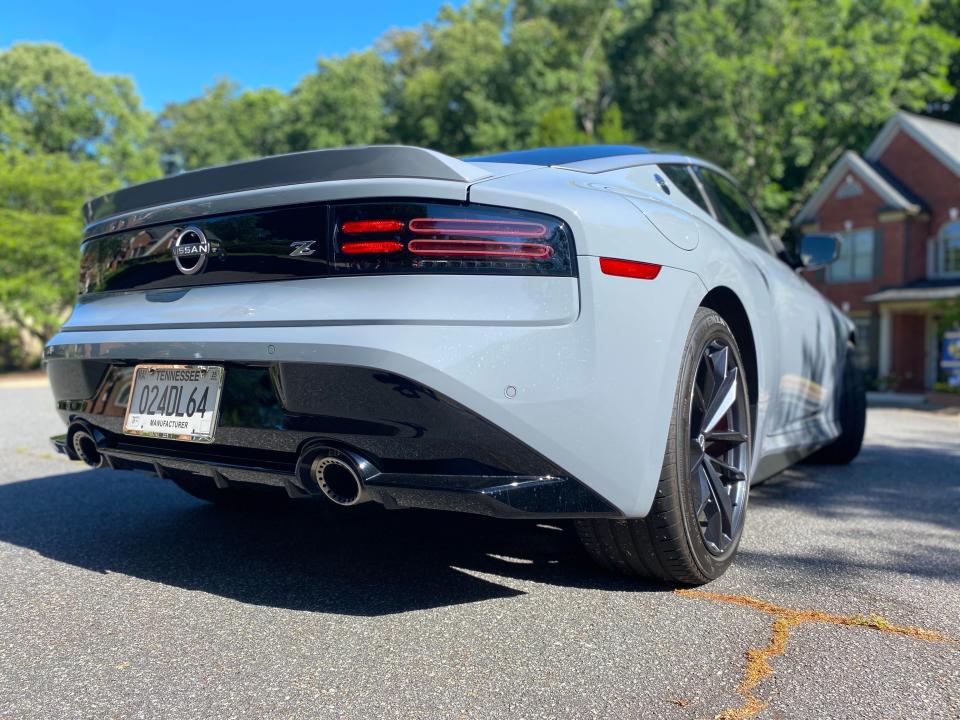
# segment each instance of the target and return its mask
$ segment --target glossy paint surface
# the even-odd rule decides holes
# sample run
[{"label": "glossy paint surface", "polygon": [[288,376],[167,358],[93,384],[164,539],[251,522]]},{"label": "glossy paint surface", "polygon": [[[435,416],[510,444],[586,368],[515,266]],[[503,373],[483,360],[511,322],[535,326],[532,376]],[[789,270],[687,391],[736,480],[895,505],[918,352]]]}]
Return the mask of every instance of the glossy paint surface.
[{"label": "glossy paint surface", "polygon": [[[249,283],[335,275],[436,274],[462,274],[572,276],[575,270],[573,242],[565,225],[550,216],[462,203],[442,203],[426,200],[410,199],[313,204],[223,215],[137,228],[88,239],[81,246],[79,293],[82,301],[98,294]],[[546,252],[543,258],[524,262],[506,257],[451,258],[445,252],[434,252],[430,258],[423,258],[412,244],[452,239],[474,243],[498,241],[509,250],[517,240],[502,234],[516,227],[537,229],[535,236],[523,238]],[[202,246],[204,253],[199,259],[174,260],[173,253]],[[388,252],[369,247],[372,242],[392,241]],[[454,226],[472,219],[472,225],[465,231]],[[345,252],[348,245],[358,248],[362,252]]]},{"label": "glossy paint surface", "polygon": [[[49,357],[132,362],[140,359],[242,363],[310,363],[348,365],[400,376],[432,389],[487,421],[590,487],[628,517],[644,516],[649,510],[660,473],[682,351],[695,310],[713,292],[730,292],[745,312],[756,353],[756,387],[752,388],[755,441],[749,472],[755,480],[785,457],[796,459],[839,434],[834,411],[835,382],[850,330],[849,323],[776,256],[733,235],[667,180],[656,165],[621,167],[616,158],[581,169],[503,165],[505,173],[459,186],[468,202],[544,213],[563,220],[576,243],[577,277],[371,276],[322,278],[202,287],[175,293],[134,292],[81,303],[48,348]],[[642,280],[602,274],[600,256],[661,265],[656,279]],[[341,199],[356,191],[369,198],[373,185],[347,182],[317,184]],[[266,195],[238,193],[224,203],[266,202]],[[272,198],[300,196],[304,186],[270,190]],[[152,216],[181,212],[171,206]],[[208,214],[223,206],[210,202]]]}]

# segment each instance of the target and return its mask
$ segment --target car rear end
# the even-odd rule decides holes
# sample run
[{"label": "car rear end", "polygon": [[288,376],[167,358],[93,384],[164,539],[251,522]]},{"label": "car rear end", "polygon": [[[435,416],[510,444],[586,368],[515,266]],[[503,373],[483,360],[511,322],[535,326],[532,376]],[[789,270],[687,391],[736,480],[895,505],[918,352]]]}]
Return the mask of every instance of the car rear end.
[{"label": "car rear end", "polygon": [[[650,381],[624,377],[627,355],[637,349],[613,318],[604,319],[596,304],[652,302],[656,292],[635,279],[616,278],[601,288],[599,258],[577,252],[591,228],[578,209],[533,207],[519,196],[486,203],[471,196],[478,188],[524,168],[470,164],[417,148],[359,148],[284,156],[187,174],[121,191],[88,204],[77,306],[45,352],[46,368],[68,433],[55,441],[74,460],[228,488],[252,483],[283,488],[293,497],[324,496],[345,505],[371,499],[391,508],[428,507],[511,517],[617,517],[645,512],[652,495],[616,472],[632,459],[662,456],[662,442],[652,451],[625,445],[637,428],[623,426],[628,407],[620,396]],[[689,282],[682,289],[661,287],[658,300],[688,305]],[[674,324],[661,318],[651,329],[674,343]],[[662,400],[651,397],[637,412],[661,413]],[[646,357],[632,364],[655,373],[660,361]]]}]

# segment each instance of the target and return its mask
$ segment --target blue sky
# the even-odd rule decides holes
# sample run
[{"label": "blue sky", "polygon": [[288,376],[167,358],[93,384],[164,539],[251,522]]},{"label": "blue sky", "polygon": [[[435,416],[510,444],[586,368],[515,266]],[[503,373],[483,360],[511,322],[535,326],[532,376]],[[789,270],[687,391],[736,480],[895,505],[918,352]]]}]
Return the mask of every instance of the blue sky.
[{"label": "blue sky", "polygon": [[247,87],[273,86],[288,90],[304,75],[313,70],[318,56],[340,55],[368,47],[390,27],[413,27],[435,18],[443,0],[341,0],[337,2],[294,0],[214,2],[174,0],[159,2],[132,0],[109,2],[101,0],[0,0],[0,50],[18,41],[53,41],[87,60],[96,72],[132,75],[147,108],[159,111],[166,102],[187,99],[225,75]]}]

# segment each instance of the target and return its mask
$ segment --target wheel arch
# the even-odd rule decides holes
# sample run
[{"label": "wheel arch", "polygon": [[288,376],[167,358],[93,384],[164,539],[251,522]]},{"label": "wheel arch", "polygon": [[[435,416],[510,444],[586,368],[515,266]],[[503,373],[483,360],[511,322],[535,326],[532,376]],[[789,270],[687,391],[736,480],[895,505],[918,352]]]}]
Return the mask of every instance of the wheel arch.
[{"label": "wheel arch", "polygon": [[757,352],[753,329],[745,307],[735,292],[726,286],[717,286],[710,290],[701,301],[701,306],[712,309],[720,315],[730,328],[738,345],[747,376],[748,397],[750,408],[751,427],[756,427],[759,392],[759,373]]}]

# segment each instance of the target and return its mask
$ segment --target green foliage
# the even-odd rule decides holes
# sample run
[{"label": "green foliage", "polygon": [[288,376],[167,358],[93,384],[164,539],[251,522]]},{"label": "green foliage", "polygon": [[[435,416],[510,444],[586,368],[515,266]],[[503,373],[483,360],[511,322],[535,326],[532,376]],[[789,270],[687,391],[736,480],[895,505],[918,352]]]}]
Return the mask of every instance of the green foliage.
[{"label": "green foliage", "polygon": [[960,329],[960,296],[951,299],[938,301],[935,305],[935,309],[938,315],[938,328],[940,335],[950,330]]},{"label": "green foliage", "polygon": [[288,119],[287,141],[290,150],[368,144],[387,140],[385,103],[389,87],[388,66],[382,55],[372,51],[350,54],[343,58],[320,60],[316,73],[306,76],[293,91],[290,98],[291,110]]},{"label": "green foliage", "polygon": [[[947,81],[951,88],[950,98],[942,99],[934,99],[928,107],[930,114],[936,117],[954,122],[960,123],[960,53],[955,53],[951,61]],[[946,32],[951,32],[955,35],[960,29],[960,0],[931,0],[926,6],[924,18],[927,23],[941,28]]]},{"label": "green foliage", "polygon": [[633,142],[701,154],[731,169],[775,226],[781,229],[844,148],[861,148],[899,107],[959,120],[960,54],[956,35],[960,22],[959,0],[671,0],[469,0],[458,7],[444,6],[434,21],[413,30],[390,30],[371,50],[323,59],[288,94],[275,89],[245,90],[224,78],[195,99],[168,105],[158,117],[143,111],[130,78],[94,74],[84,61],[50,44],[20,44],[0,52],[0,324],[16,323],[16,333],[45,337],[53,331],[73,297],[81,202],[110,188],[155,177],[160,167],[189,169],[259,156],[324,147],[385,142],[416,144],[459,155],[542,145]]},{"label": "green foliage", "polygon": [[39,339],[49,338],[63,319],[64,308],[68,307],[75,293],[79,224],[73,215],[38,213],[0,208],[0,306],[5,320]]},{"label": "green foliage", "polygon": [[146,180],[159,175],[158,154],[150,143],[151,116],[142,111],[130,78],[97,75],[85,62],[54,45],[18,44],[0,54],[0,329],[4,338],[3,359],[27,364],[31,359],[25,349],[7,346],[24,338],[46,339],[54,332],[74,297],[79,242],[82,226],[80,210],[84,200],[125,183]]},{"label": "green foliage", "polygon": [[505,36],[507,31],[506,2],[469,2],[459,9],[444,5],[435,24],[426,26],[414,34],[404,33],[387,41],[387,53],[397,57],[392,99],[393,111],[393,134],[401,142],[423,145],[456,154],[477,152],[488,148],[501,149],[515,142],[516,119],[511,116],[521,109],[514,104],[503,102],[514,83],[508,72],[512,62]]},{"label": "green foliage", "polygon": [[942,28],[922,23],[923,11],[913,0],[762,0],[746,3],[741,0],[690,1],[674,3],[653,17],[645,31],[632,36],[618,49],[612,61],[625,70],[616,95],[622,107],[629,108],[627,126],[654,145],[678,147],[706,156],[733,171],[770,217],[783,225],[845,147],[861,147],[898,107],[921,111],[930,99],[949,95],[946,71],[957,42]]},{"label": "green foliage", "polygon": [[597,128],[597,139],[603,143],[610,144],[629,144],[633,142],[633,135],[623,127],[623,115],[618,104],[612,103],[604,112],[600,123]]},{"label": "green foliage", "polygon": [[575,115],[572,107],[559,106],[547,111],[539,120],[533,135],[533,145],[540,146],[564,146],[585,144],[589,142],[590,138],[577,124]]},{"label": "green foliage", "polygon": [[62,154],[75,161],[92,160],[109,168],[115,181],[135,182],[155,177],[157,170],[156,152],[149,146],[150,117],[139,108],[139,100],[131,80],[127,77],[98,75],[85,62],[57,46],[48,44],[18,44],[0,54],[0,153],[6,155],[17,151],[25,155]]},{"label": "green foliage", "polygon": [[287,151],[286,131],[289,109],[289,97],[275,89],[268,89],[240,92],[236,84],[226,80],[222,80],[206,90],[203,95],[183,103],[170,103],[158,118],[156,127],[157,143],[168,166],[177,169],[192,169],[260,156],[277,154]]},{"label": "green foliage", "polygon": [[[960,12],[958,0],[833,0],[678,0],[666,4],[643,0],[471,0],[459,7],[443,6],[436,20],[418,29],[388,32],[373,50],[324,61],[287,96],[276,97],[269,113],[234,112],[243,97],[229,84],[218,85],[201,98],[167,108],[160,123],[167,128],[165,151],[183,157],[187,168],[278,151],[375,142],[396,142],[427,146],[459,156],[534,145],[637,142],[701,154],[732,170],[776,228],[781,229],[845,147],[861,147],[899,106],[916,111],[949,107],[960,59],[956,34]],[[245,126],[250,138],[273,138],[265,145],[238,138]]]}]

